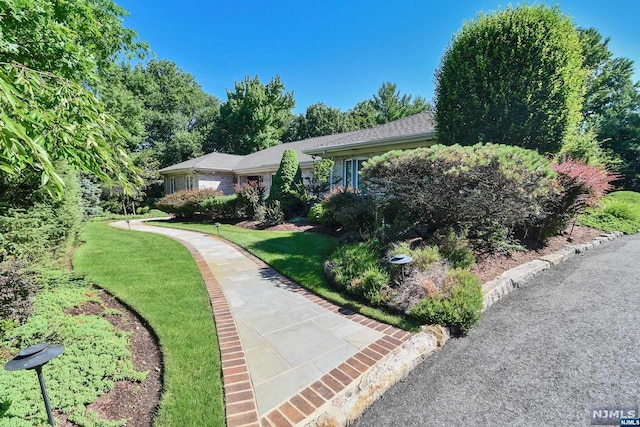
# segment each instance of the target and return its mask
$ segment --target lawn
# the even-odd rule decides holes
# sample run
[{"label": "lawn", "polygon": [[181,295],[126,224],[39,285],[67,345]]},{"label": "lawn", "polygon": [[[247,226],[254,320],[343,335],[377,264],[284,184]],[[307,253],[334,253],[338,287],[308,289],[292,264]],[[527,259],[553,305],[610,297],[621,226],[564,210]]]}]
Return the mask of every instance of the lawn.
[{"label": "lawn", "polygon": [[634,234],[640,232],[640,193],[629,191],[619,191],[608,194],[604,197],[599,206],[589,209],[579,220],[579,224],[588,226],[606,231],[620,231],[626,234]]},{"label": "lawn", "polygon": [[86,242],[74,253],[73,262],[75,269],[135,309],[149,324],[157,335],[162,349],[164,366],[164,388],[161,402],[155,425],[164,426],[188,425],[217,426],[225,424],[220,357],[215,325],[209,300],[201,275],[190,253],[179,243],[165,237],[149,233],[131,232],[115,229],[102,222],[89,222],[81,238]]},{"label": "lawn", "polygon": [[[318,233],[304,232],[274,231],[252,230],[225,224],[219,226],[220,236],[242,247],[271,266],[277,271],[324,298],[336,304],[380,321],[408,330],[415,330],[416,324],[404,316],[389,313],[377,308],[369,306],[347,294],[341,293],[329,285],[324,274],[324,262],[335,249],[337,245],[336,239],[330,236]],[[154,221],[148,223],[155,225],[197,231],[217,235],[217,228],[212,224],[185,222],[174,222]]]}]

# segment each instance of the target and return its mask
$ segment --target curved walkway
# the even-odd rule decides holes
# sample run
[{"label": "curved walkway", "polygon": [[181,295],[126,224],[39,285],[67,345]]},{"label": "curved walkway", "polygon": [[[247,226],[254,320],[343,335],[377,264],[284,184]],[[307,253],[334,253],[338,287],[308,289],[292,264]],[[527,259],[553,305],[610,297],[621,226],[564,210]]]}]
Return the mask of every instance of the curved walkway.
[{"label": "curved walkway", "polygon": [[317,415],[323,406],[335,398],[379,361],[411,337],[410,333],[370,319],[330,303],[294,283],[242,249],[215,236],[197,232],[151,226],[139,220],[113,222],[114,227],[161,234],[181,242],[191,253],[200,269],[211,299],[220,345],[228,426],[285,426],[301,424]]}]

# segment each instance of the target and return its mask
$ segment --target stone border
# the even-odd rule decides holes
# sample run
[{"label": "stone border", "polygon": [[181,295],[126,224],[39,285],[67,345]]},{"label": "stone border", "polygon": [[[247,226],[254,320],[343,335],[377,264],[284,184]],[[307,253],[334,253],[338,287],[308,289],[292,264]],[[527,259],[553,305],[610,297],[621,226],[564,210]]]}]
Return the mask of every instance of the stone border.
[{"label": "stone border", "polygon": [[531,279],[539,274],[543,271],[549,269],[566,261],[576,255],[584,252],[601,244],[615,239],[623,235],[623,232],[604,233],[590,242],[581,244],[571,245],[567,245],[555,252],[518,266],[504,272],[499,276],[492,280],[483,284],[483,311],[484,311],[510,293],[515,289],[520,287]]}]

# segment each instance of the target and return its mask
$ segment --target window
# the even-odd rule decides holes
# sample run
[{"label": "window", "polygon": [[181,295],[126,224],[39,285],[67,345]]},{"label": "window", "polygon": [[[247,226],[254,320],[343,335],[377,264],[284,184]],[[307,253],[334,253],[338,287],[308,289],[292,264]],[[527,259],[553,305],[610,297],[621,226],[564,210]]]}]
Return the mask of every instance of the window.
[{"label": "window", "polygon": [[167,194],[171,194],[175,192],[175,177],[169,177],[167,185]]},{"label": "window", "polygon": [[194,190],[194,176],[190,176],[192,175],[188,176],[185,176],[185,189],[188,190]]},{"label": "window", "polygon": [[344,187],[352,187],[355,189],[359,189],[359,171],[361,170],[362,166],[366,159],[362,158],[352,158],[344,161]]}]

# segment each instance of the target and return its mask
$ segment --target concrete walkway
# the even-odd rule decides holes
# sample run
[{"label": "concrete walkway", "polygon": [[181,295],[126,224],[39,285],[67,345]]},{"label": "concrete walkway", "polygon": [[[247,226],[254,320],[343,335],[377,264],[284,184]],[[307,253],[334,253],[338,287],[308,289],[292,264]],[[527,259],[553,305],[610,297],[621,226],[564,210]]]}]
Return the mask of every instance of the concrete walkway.
[{"label": "concrete walkway", "polygon": [[326,403],[332,400],[388,354],[410,338],[412,334],[378,322],[331,304],[280,275],[261,261],[241,249],[217,237],[197,232],[150,226],[140,220],[113,222],[114,227],[161,234],[179,241],[189,249],[200,268],[211,299],[220,344],[228,426],[282,426],[303,424],[317,414]]}]

